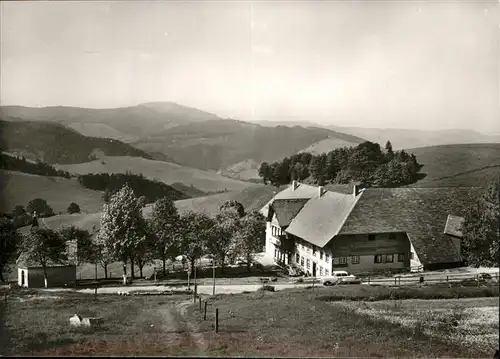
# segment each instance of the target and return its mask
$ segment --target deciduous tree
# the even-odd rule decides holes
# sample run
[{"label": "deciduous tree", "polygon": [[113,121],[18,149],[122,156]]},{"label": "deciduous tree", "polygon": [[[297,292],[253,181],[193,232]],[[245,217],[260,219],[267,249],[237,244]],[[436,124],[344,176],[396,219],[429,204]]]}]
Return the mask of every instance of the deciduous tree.
[{"label": "deciduous tree", "polygon": [[142,204],[128,185],[126,185],[110,198],[109,203],[104,204],[101,218],[100,239],[104,242],[106,247],[112,248],[115,257],[123,262],[123,279],[125,284],[127,279],[126,266],[128,259],[131,263],[132,278],[134,278],[134,251],[137,245],[144,235],[144,220],[142,216]]},{"label": "deciduous tree", "polygon": [[33,212],[37,212],[38,217],[48,217],[54,215],[53,209],[47,204],[46,200],[45,200],[41,198],[35,198],[28,203],[27,207],[27,211],[32,214]]},{"label": "deciduous tree", "polygon": [[80,209],[79,205],[74,202],[72,202],[68,207],[67,212],[70,214],[80,213],[81,210]]},{"label": "deciduous tree", "polygon": [[162,261],[163,269],[163,275],[166,276],[166,263],[167,259],[175,257],[178,251],[178,241],[180,226],[180,217],[174,203],[168,198],[164,198],[157,200],[153,206],[152,213],[149,223],[152,233],[155,237],[153,248],[156,257]]},{"label": "deciduous tree", "polygon": [[58,232],[64,242],[67,243],[73,240],[76,244],[76,261],[77,265],[82,265],[86,263],[95,263],[95,258],[97,254],[97,251],[92,240],[91,235],[87,230],[79,228],[75,226],[67,226],[59,229]]},{"label": "deciduous tree", "polygon": [[214,219],[203,213],[188,211],[181,216],[180,245],[180,251],[186,258],[190,264],[191,274],[194,274],[194,265],[196,260],[202,257],[207,242],[209,242],[211,236],[215,236],[215,228],[216,224]]},{"label": "deciduous tree", "polygon": [[22,236],[16,229],[12,221],[6,218],[0,218],[0,280],[5,283],[3,272],[6,266],[14,262],[18,253],[18,249],[20,245],[22,240]]},{"label": "deciduous tree", "polygon": [[463,236],[463,241],[462,245],[464,258],[469,265],[477,267],[481,266],[494,267],[499,267],[500,218],[500,177],[496,177],[490,184],[482,197],[475,201],[471,201],[465,216],[462,228]]},{"label": "deciduous tree", "polygon": [[57,231],[48,228],[32,227],[29,234],[25,236],[22,245],[22,251],[28,260],[36,262],[43,268],[45,287],[48,287],[47,267],[50,263],[59,264],[67,260],[67,248],[64,240]]},{"label": "deciduous tree", "polygon": [[250,266],[254,255],[261,252],[265,243],[266,222],[264,216],[258,212],[251,212],[241,219],[241,224],[236,234],[235,233],[236,244],[235,248],[237,249],[239,255],[245,258],[249,272],[250,270]]}]

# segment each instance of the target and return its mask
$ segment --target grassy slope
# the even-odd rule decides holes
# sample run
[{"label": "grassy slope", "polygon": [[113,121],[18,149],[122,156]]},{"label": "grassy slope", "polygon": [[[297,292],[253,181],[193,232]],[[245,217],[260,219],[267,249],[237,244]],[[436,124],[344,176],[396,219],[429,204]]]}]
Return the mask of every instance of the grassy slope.
[{"label": "grassy slope", "polygon": [[278,190],[274,187],[255,184],[250,187],[238,192],[230,192],[208,196],[177,201],[176,205],[180,212],[190,210],[204,212],[210,214],[215,213],[220,205],[226,201],[231,200],[235,200],[243,204],[246,211],[260,210],[273,196],[273,192]]},{"label": "grassy slope", "polygon": [[465,145],[448,145],[417,148],[406,150],[410,153],[414,153],[420,163],[424,165],[421,172],[426,174],[426,177],[416,183],[414,186],[419,187],[469,186],[480,186],[487,182],[489,178],[500,173],[500,144],[469,144]]},{"label": "grassy slope", "polygon": [[132,142],[137,139],[137,138],[117,130],[114,128],[104,123],[87,123],[77,122],[66,125],[85,136],[111,138],[119,140],[125,142],[125,143]]},{"label": "grassy slope", "polygon": [[[123,297],[115,295],[101,295],[96,299],[89,295],[64,292],[58,293],[17,292],[9,295],[5,312],[1,318],[5,325],[4,335],[6,352],[0,354],[105,355],[147,355],[162,354],[237,356],[284,356],[307,357],[311,356],[340,357],[412,357],[425,358],[448,357],[491,357],[497,344],[485,339],[498,338],[498,297],[469,299],[389,301],[377,302],[329,302],[321,299],[325,294],[344,291],[343,287],[278,292],[261,292],[233,295],[219,295],[205,299],[208,305],[207,320],[203,320],[197,304],[191,304],[185,313],[178,305],[178,301],[192,302],[188,296],[145,296]],[[68,319],[76,313],[85,317],[96,316],[102,318],[102,326],[77,331],[69,326]],[[477,345],[460,342],[462,329],[468,329],[465,335],[478,334],[474,339]],[[215,308],[219,308],[219,333],[214,335],[212,326]],[[402,316],[415,316],[418,322],[392,320]],[[484,321],[483,313],[491,313],[497,317]],[[377,286],[362,289],[374,293],[381,291]],[[462,292],[480,289],[466,287],[458,290]],[[458,325],[449,325],[449,319],[457,320]],[[423,287],[421,291],[433,291],[432,287]]]},{"label": "grassy slope", "polygon": [[145,177],[158,180],[168,184],[180,182],[186,185],[191,185],[203,191],[230,190],[241,190],[252,185],[249,183],[228,178],[216,174],[212,172],[186,167],[171,163],[144,159],[144,158],[121,156],[107,156],[97,160],[79,164],[63,165],[59,165],[55,167],[77,174],[96,173],[124,173],[127,171],[134,173],[142,173]]},{"label": "grassy slope", "polygon": [[56,213],[61,212],[65,213],[70,203],[75,201],[80,207],[83,212],[92,212],[99,211],[102,207],[103,201],[101,198],[101,192],[87,189],[82,187],[76,179],[68,179],[57,177],[49,177],[33,175],[19,172],[4,171],[0,169],[0,186],[1,190],[0,211],[11,211],[17,205],[27,206],[28,202],[33,199],[39,197],[45,199]]},{"label": "grassy slope", "polygon": [[[313,291],[301,291],[270,293],[270,292],[220,296],[209,298],[209,316],[206,322],[199,320],[199,311],[192,307],[193,320],[198,321],[211,355],[232,356],[256,355],[261,356],[285,356],[306,357],[310,356],[367,357],[475,357],[492,355],[491,346],[465,346],[447,339],[442,331],[438,330],[428,335],[388,321],[383,318],[375,318],[360,314],[340,303],[333,303],[319,300],[318,295],[339,290],[342,288],[320,288]],[[210,330],[214,308],[219,308],[220,334],[214,335]],[[488,303],[495,303],[498,310],[498,297],[490,299]],[[477,300],[466,303],[475,308]]]},{"label": "grassy slope", "polygon": [[319,154],[326,153],[333,150],[337,148],[356,146],[360,143],[358,142],[348,141],[341,139],[333,138],[330,138],[317,142],[306,148],[298,152],[300,153],[304,152],[308,152],[316,155]]}]

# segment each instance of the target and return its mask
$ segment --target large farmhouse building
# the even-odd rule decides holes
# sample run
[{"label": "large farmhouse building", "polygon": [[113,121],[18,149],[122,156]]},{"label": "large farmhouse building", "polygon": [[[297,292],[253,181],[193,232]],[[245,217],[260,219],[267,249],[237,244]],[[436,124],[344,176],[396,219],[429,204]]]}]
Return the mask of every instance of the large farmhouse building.
[{"label": "large farmhouse building", "polygon": [[278,193],[260,212],[267,218],[266,241],[266,251],[277,263],[294,265],[313,276],[329,275],[333,270],[348,270],[354,273],[384,271],[418,271],[424,269],[455,267],[462,265],[460,228],[463,214],[471,196],[479,190],[475,188],[363,188],[357,185],[334,185],[327,187],[315,187],[294,181],[291,186]]}]

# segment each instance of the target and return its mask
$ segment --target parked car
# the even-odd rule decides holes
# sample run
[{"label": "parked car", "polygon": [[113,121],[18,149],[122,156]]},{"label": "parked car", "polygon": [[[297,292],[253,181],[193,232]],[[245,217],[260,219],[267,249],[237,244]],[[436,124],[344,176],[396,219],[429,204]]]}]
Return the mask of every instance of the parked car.
[{"label": "parked car", "polygon": [[361,281],[353,275],[346,271],[333,271],[331,275],[329,276],[322,276],[320,277],[320,281],[323,285],[327,286],[341,284],[356,284],[361,283]]}]

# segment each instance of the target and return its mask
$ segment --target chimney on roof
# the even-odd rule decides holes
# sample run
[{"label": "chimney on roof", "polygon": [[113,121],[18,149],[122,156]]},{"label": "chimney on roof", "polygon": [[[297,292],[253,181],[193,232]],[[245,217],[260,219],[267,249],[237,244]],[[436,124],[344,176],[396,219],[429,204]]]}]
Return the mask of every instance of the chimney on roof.
[{"label": "chimney on roof", "polygon": [[353,196],[356,197],[359,193],[359,186],[356,184],[354,184],[353,187]]},{"label": "chimney on roof", "polygon": [[296,190],[298,186],[298,182],[295,180],[293,180],[292,183],[292,190],[294,191]]},{"label": "chimney on roof", "polygon": [[323,186],[319,186],[318,189],[318,197],[320,197],[327,191],[325,191]]}]

